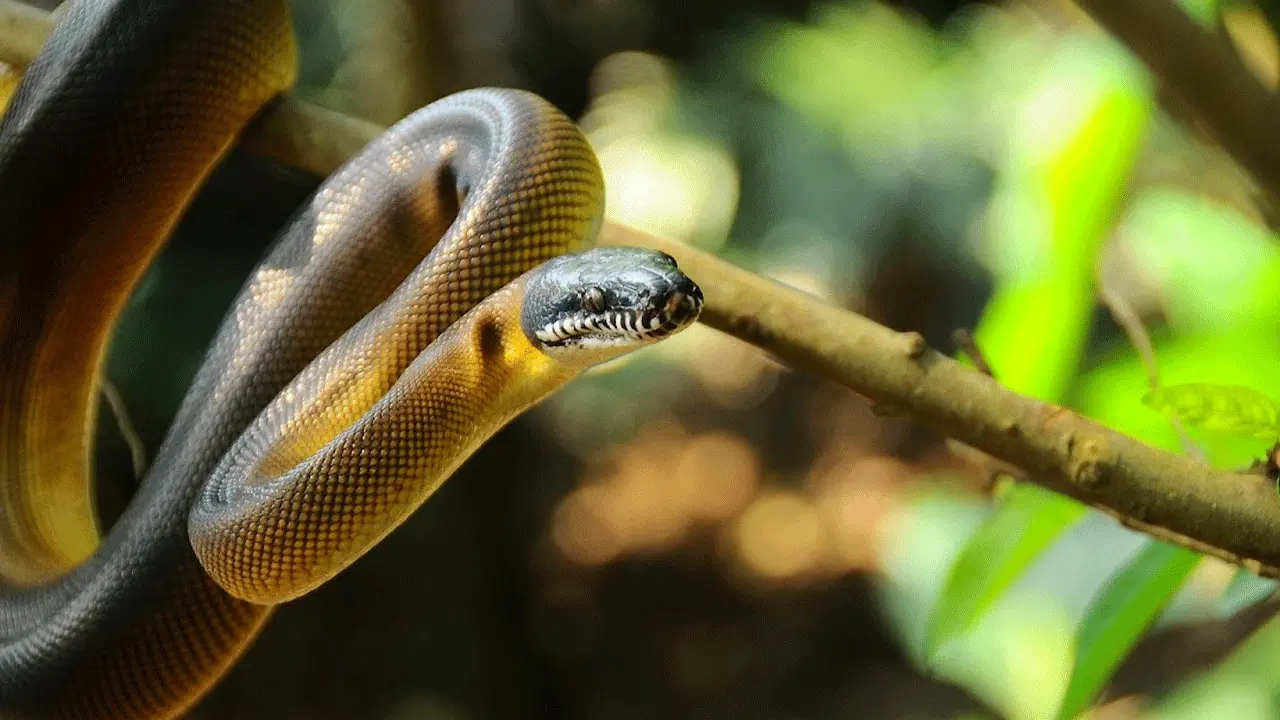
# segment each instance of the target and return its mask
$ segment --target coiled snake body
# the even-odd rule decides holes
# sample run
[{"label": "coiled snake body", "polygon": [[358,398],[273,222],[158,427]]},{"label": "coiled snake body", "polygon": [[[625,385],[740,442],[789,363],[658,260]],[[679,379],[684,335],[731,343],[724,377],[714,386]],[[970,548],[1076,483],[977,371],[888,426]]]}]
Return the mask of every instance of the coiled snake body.
[{"label": "coiled snake body", "polygon": [[175,717],[202,696],[248,646],[275,604],[313,589],[356,559],[414,510],[476,447],[511,418],[589,366],[678,331],[697,318],[702,295],[665,255],[640,250],[587,248],[600,222],[604,190],[595,157],[573,123],[537,97],[517,91],[479,90],[454,95],[404,119],[325,182],[254,271],[228,314],[144,482],[121,518],[100,540],[89,491],[89,462],[100,366],[113,323],[130,292],[200,184],[254,115],[293,81],[295,56],[286,7],[282,0],[71,0],[53,35],[28,70],[0,126],[0,577],[0,717],[150,720]]}]

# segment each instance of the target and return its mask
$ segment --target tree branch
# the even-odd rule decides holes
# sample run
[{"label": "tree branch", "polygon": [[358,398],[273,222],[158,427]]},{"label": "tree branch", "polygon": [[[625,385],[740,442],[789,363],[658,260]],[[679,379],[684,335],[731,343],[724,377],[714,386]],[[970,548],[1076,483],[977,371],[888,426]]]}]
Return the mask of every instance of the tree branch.
[{"label": "tree branch", "polygon": [[53,15],[42,10],[11,0],[0,0],[0,61],[22,68],[28,65],[52,30],[53,24]]},{"label": "tree branch", "polygon": [[[609,223],[602,232],[601,243],[645,246],[669,252],[705,291],[704,323],[769,352],[793,366],[833,380],[871,398],[883,408],[907,414],[939,432],[1025,470],[1029,479],[1105,511],[1129,527],[1244,567],[1258,574],[1280,578],[1280,507],[1272,483],[1260,475],[1216,471],[1195,460],[1159,450],[1086,419],[1069,410],[1018,395],[993,380],[931,349],[917,332],[900,333],[739,268],[693,248]],[[247,133],[242,146],[292,166],[325,176],[379,131],[375,125],[316,107],[295,98],[284,98],[267,110]],[[16,54],[31,45],[0,34],[0,57],[22,65]],[[1145,9],[1163,0],[1130,0],[1120,3],[1095,3]],[[0,28],[9,27],[2,18],[13,2],[0,0]],[[1274,172],[1280,165],[1269,161],[1259,166]]]},{"label": "tree branch", "polygon": [[1271,482],[1259,475],[1216,471],[1195,460],[1160,450],[1087,420],[1072,411],[1016,394],[989,377],[929,348],[919,333],[893,331],[856,314],[826,304],[802,292],[769,281],[688,246],[612,224],[605,228],[602,243],[653,247],[673,254],[686,273],[700,284],[707,299],[701,322],[771,352],[788,364],[838,382],[937,431],[1026,470],[1028,479],[1103,510],[1128,526],[1242,566],[1263,576],[1280,577],[1280,506]]},{"label": "tree branch", "polygon": [[1170,0],[1076,0],[1077,4],[1120,40],[1146,64],[1159,81],[1199,119],[1218,143],[1246,170],[1253,176],[1274,202],[1280,194],[1280,100],[1253,75],[1224,37],[1207,31]]}]

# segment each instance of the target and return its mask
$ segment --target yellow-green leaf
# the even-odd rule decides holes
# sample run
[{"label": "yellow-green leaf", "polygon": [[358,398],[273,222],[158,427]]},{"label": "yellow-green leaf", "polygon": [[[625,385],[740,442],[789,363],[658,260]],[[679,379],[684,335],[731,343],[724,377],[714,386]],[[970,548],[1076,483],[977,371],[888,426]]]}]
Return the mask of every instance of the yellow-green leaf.
[{"label": "yellow-green leaf", "polygon": [[1262,439],[1280,438],[1280,405],[1265,395],[1248,387],[1207,383],[1189,383],[1166,387],[1147,394],[1142,400],[1146,405],[1168,416],[1205,430]]}]

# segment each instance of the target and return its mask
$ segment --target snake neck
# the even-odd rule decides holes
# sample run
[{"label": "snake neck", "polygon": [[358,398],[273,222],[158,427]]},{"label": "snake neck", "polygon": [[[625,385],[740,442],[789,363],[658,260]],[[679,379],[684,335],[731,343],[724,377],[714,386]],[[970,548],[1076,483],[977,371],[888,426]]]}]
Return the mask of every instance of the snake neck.
[{"label": "snake neck", "polygon": [[553,357],[535,345],[527,336],[520,321],[520,311],[527,282],[527,276],[509,285],[476,308],[474,312],[465,317],[459,331],[469,337],[466,352],[469,356],[464,362],[476,368],[483,374],[491,376],[489,382],[499,378],[500,391],[493,395],[495,409],[517,408],[521,411],[544,398],[588,368],[603,359],[584,354],[579,357]]},{"label": "snake neck", "polygon": [[[562,361],[543,352],[526,336],[519,318],[526,280],[521,277],[483,300],[447,329],[420,354],[401,365],[376,366],[351,355],[361,372],[350,393],[334,394],[333,383],[323,378],[298,381],[284,390],[274,403],[300,407],[323,395],[329,421],[340,416],[348,420],[336,426],[317,413],[297,413],[295,422],[280,423],[270,420],[278,414],[269,406],[233,447],[206,486],[189,522],[189,537],[202,566],[218,584],[239,599],[272,605],[299,597],[327,582],[373,547],[428,499],[475,450],[515,417],[580,374],[589,364]],[[350,377],[347,369],[335,367],[328,377]],[[383,393],[367,394],[369,386],[385,386]]]}]

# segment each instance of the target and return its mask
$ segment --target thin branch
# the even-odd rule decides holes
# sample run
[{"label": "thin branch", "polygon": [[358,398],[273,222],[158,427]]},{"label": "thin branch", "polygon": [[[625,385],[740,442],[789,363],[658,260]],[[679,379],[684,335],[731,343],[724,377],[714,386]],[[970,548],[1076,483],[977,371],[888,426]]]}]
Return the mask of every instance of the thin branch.
[{"label": "thin branch", "polygon": [[100,383],[100,389],[104,399],[116,423],[118,430],[130,453],[132,467],[135,479],[140,480],[145,474],[147,466],[147,458],[145,444],[132,421],[123,397],[116,386],[104,377]]},{"label": "thin branch", "polygon": [[[1018,467],[1035,482],[1103,510],[1127,526],[1241,566],[1264,576],[1280,577],[1280,506],[1272,483],[1261,475],[1216,471],[1195,460],[1159,450],[1090,421],[1069,410],[1018,395],[992,379],[930,348],[918,332],[898,332],[742,269],[697,249],[614,224],[605,224],[601,243],[645,246],[669,252],[702,287],[707,299],[701,319],[708,325],[765,350],[793,366],[841,383],[882,405],[903,409],[924,425]],[[258,149],[287,164],[325,175],[375,130],[374,126],[287,98],[269,109],[246,137],[245,146]],[[1147,7],[1155,0],[1103,3],[1098,4]],[[16,44],[0,47],[0,57]],[[0,14],[9,3],[0,0]]]},{"label": "thin branch", "polygon": [[[1126,334],[1131,344],[1135,349],[1147,373],[1149,390],[1156,391],[1162,387],[1153,344],[1140,315],[1127,301],[1123,296],[1109,287],[1099,271],[1096,281],[1097,294],[1101,302],[1109,311],[1114,321]],[[1186,454],[1198,460],[1206,460],[1205,453],[1192,441],[1180,419],[1170,416],[1169,421]]]},{"label": "thin branch", "polygon": [[1160,390],[1161,383],[1153,345],[1140,316],[1120,294],[1113,290],[1099,276],[1097,286],[1097,292],[1099,299],[1108,310],[1116,323],[1125,333],[1138,355],[1147,375],[1149,390]]},{"label": "thin branch", "polygon": [[376,124],[315,105],[291,96],[284,96],[266,108],[247,130],[241,144],[241,148],[292,167],[312,173],[325,178],[385,129]]},{"label": "thin branch", "polygon": [[1248,69],[1224,37],[1200,26],[1171,0],[1076,0],[1079,5],[1119,39],[1146,64],[1163,85],[1200,119],[1217,142],[1246,170],[1254,177],[1274,202],[1280,195],[1280,99],[1266,88]]},{"label": "thin branch", "polygon": [[952,339],[958,349],[967,355],[972,362],[976,370],[990,377],[995,377],[994,373],[984,354],[979,347],[971,331],[965,328],[958,328],[952,332]]}]

